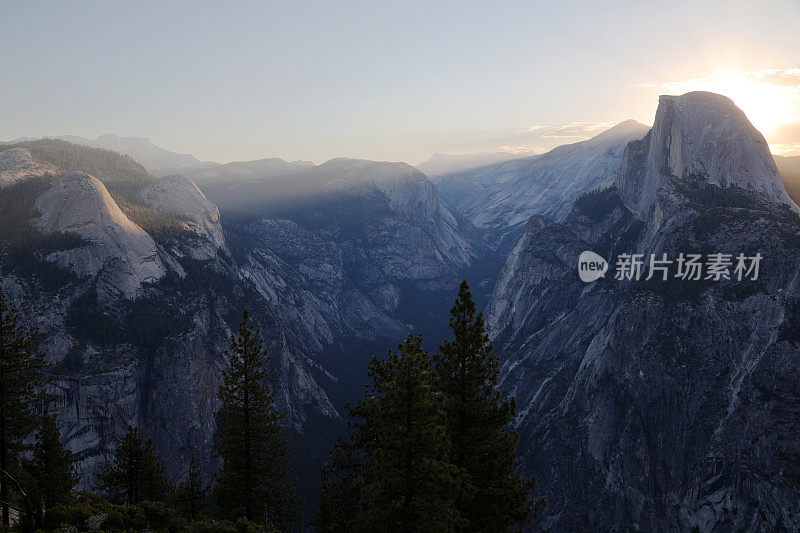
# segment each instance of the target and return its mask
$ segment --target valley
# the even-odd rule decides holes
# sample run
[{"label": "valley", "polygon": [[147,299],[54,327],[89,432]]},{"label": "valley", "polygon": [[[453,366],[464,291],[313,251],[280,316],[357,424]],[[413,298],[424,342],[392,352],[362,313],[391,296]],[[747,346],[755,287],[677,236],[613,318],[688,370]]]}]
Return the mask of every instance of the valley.
[{"label": "valley", "polygon": [[[347,434],[347,403],[356,400],[367,382],[367,361],[395,346],[409,333],[423,333],[423,346],[433,353],[450,334],[447,315],[462,278],[470,283],[501,362],[500,381],[503,392],[517,398],[520,465],[526,475],[538,477],[550,503],[542,524],[553,529],[682,529],[796,523],[792,485],[773,481],[776,470],[795,476],[791,437],[798,429],[791,414],[800,406],[790,371],[798,354],[791,334],[797,298],[798,222],[792,160],[774,161],[763,138],[729,99],[706,92],[662,98],[652,128],[628,120],[593,137],[531,157],[433,160],[440,169],[432,179],[408,164],[340,158],[320,164],[274,159],[215,165],[115,137],[43,139],[0,145],[0,276],[3,290],[38,331],[41,347],[53,367],[48,408],[75,459],[81,488],[95,489],[100,469],[131,425],[153,440],[170,479],[181,481],[192,458],[209,481],[220,465],[213,453],[221,372],[227,367],[225,349],[241,310],[248,308],[276,368],[269,383],[292,443],[292,478],[311,515],[319,488],[319,470],[336,438]],[[585,249],[601,254],[736,248],[765,255],[765,279],[752,286],[625,283],[606,278],[585,286],[575,276],[576,257]],[[585,501],[587,491],[597,494],[605,505]]]}]

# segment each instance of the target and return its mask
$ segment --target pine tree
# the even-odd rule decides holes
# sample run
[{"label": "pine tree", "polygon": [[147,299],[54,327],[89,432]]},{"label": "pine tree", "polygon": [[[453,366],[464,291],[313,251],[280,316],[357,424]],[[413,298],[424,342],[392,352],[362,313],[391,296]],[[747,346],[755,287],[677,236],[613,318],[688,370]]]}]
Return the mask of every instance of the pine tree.
[{"label": "pine tree", "polygon": [[[366,510],[366,486],[372,479],[373,456],[375,449],[374,433],[372,425],[373,417],[367,414],[368,418],[357,424],[355,430],[348,440],[339,439],[331,453],[331,457],[321,470],[321,481],[316,523],[317,530],[323,533],[336,532],[348,532],[354,530],[353,519]],[[348,406],[352,415],[355,416],[353,406]]]},{"label": "pine tree", "polygon": [[409,336],[400,347],[400,356],[391,355],[388,360],[373,365],[372,371],[388,384],[386,392],[377,403],[375,424],[377,441],[373,471],[374,479],[367,489],[373,500],[372,511],[365,518],[370,530],[375,525],[398,531],[443,531],[458,521],[455,506],[457,470],[447,462],[449,447],[444,423],[442,398],[435,390],[429,354],[421,349],[422,337]]},{"label": "pine tree", "polygon": [[[49,508],[66,502],[72,490],[79,480],[74,471],[72,453],[64,448],[61,442],[61,436],[54,419],[46,414],[40,418],[39,427],[33,447],[31,458],[23,458],[22,463],[23,474],[22,478],[29,497],[38,509]],[[37,525],[41,528],[41,516]]]},{"label": "pine tree", "polygon": [[374,358],[369,366],[372,383],[365,397],[350,407],[350,415],[360,419],[349,442],[340,442],[330,465],[323,472],[323,492],[318,524],[323,531],[447,531],[460,522],[455,506],[458,469],[448,462],[448,446],[441,395],[434,388],[430,357],[421,347],[422,337],[409,336],[400,346],[400,354],[391,353],[385,360]]},{"label": "pine tree", "polygon": [[181,482],[176,489],[174,497],[174,502],[176,509],[181,516],[189,520],[196,520],[202,511],[206,510],[206,503],[207,491],[203,483],[200,470],[197,466],[194,458],[191,458],[188,477],[185,481]]},{"label": "pine tree", "polygon": [[452,445],[451,454],[453,463],[465,472],[459,492],[458,508],[466,523],[462,531],[505,531],[511,526],[525,524],[532,520],[544,505],[545,501],[532,495],[536,480],[522,478],[515,471],[517,436],[509,427],[516,410],[514,398],[504,400],[498,386],[500,364],[486,333],[483,315],[477,312],[467,281],[462,281],[454,306],[451,310],[450,326],[454,334],[454,340],[444,342],[434,357],[437,387],[446,396],[445,405],[449,441]]},{"label": "pine tree", "polygon": [[36,333],[34,329],[28,329],[22,326],[17,311],[0,289],[0,504],[3,526],[9,526],[9,503],[12,486],[10,471],[17,463],[17,457],[23,449],[23,441],[35,427],[35,417],[31,407],[33,403],[41,398],[36,389],[41,384],[46,366],[43,355],[36,352]]},{"label": "pine tree", "polygon": [[128,505],[134,505],[143,501],[164,501],[171,491],[171,486],[167,479],[166,474],[160,462],[160,457],[155,451],[151,440],[144,441],[137,428],[129,426],[126,435],[116,448],[114,464],[105,466],[101,474],[103,489],[112,499]]},{"label": "pine tree", "polygon": [[222,405],[216,416],[218,431],[217,454],[224,461],[214,488],[214,495],[222,515],[232,519],[242,517],[258,523],[285,524],[296,518],[293,490],[288,480],[288,440],[284,437],[280,422],[282,415],[278,412],[273,395],[266,381],[269,375],[265,367],[268,362],[259,331],[250,324],[247,311],[244,311],[237,335],[232,336],[230,349],[227,353],[231,367],[223,373],[223,381],[219,394]]}]

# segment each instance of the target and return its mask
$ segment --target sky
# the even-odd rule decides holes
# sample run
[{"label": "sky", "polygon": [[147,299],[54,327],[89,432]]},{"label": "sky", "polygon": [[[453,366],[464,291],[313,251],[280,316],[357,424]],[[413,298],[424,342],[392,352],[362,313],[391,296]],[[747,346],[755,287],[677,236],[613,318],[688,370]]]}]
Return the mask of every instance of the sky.
[{"label": "sky", "polygon": [[93,138],[106,133],[149,138],[162,148],[220,162],[275,157],[321,161],[340,156],[419,163],[435,152],[456,153],[495,152],[538,153],[560,144],[581,140],[628,118],[651,125],[659,94],[678,94],[699,88],[730,95],[764,133],[775,154],[800,155],[800,0],[700,2],[667,1],[545,2],[386,2],[378,1],[206,2],[36,1],[0,0],[0,140],[70,134]]}]

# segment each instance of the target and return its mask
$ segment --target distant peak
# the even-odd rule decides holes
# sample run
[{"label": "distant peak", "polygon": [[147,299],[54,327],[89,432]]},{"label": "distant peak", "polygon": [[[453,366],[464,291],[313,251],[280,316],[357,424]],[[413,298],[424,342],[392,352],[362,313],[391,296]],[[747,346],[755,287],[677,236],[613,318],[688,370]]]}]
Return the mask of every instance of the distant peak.
[{"label": "distant peak", "polygon": [[602,140],[615,137],[635,135],[641,134],[642,137],[649,131],[650,127],[637,121],[632,119],[628,119],[615,125],[592,138],[592,140]]},{"label": "distant peak", "polygon": [[633,119],[629,119],[619,123],[611,128],[611,130],[616,129],[641,129],[645,128],[649,129],[649,126],[641,123]]},{"label": "distant peak", "polygon": [[152,144],[151,139],[143,137],[127,136],[120,136],[113,133],[107,133],[102,135],[101,135],[95,140],[96,142],[109,141],[131,141],[143,143],[147,143]]}]

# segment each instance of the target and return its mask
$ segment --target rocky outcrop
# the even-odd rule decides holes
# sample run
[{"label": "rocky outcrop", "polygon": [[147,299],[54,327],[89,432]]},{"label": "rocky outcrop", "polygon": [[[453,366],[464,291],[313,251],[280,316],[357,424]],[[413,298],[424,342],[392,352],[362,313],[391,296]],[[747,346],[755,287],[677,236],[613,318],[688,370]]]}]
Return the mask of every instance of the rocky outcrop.
[{"label": "rocky outcrop", "polygon": [[[800,220],[776,188],[765,144],[759,154],[750,123],[719,96],[692,93],[681,97],[663,97],[651,136],[630,144],[616,184],[583,195],[561,222],[533,216],[502,272],[486,314],[491,334],[502,359],[502,387],[517,398],[520,413],[514,424],[521,435],[521,458],[528,473],[537,476],[549,505],[540,527],[555,530],[796,530],[800,513],[793,480],[799,475],[800,349],[796,333],[800,298],[800,245],[797,240]],[[675,264],[668,280],[646,280],[647,267],[639,280],[614,279],[614,259],[623,253],[664,254],[673,261],[681,253],[762,254],[759,279],[677,280]],[[607,277],[584,284],[576,274],[578,256],[588,249],[612,261]]]},{"label": "rocky outcrop", "polygon": [[[47,390],[54,399],[47,408],[58,424],[66,447],[73,452],[82,488],[98,490],[97,473],[112,457],[112,451],[131,424],[153,439],[172,480],[184,477],[190,457],[194,457],[209,479],[218,466],[213,458],[216,433],[214,413],[218,408],[217,394],[227,362],[225,352],[242,308],[250,308],[253,321],[260,327],[275,372],[269,380],[280,411],[287,414],[284,423],[290,430],[301,431],[310,416],[336,419],[339,415],[319,383],[331,380],[308,359],[307,352],[287,339],[286,331],[255,294],[248,297],[248,288],[228,278],[229,287],[211,288],[195,280],[184,280],[180,286],[157,284],[144,290],[137,301],[121,300],[112,310],[96,307],[90,285],[65,283],[54,293],[33,280],[4,275],[3,288],[22,308],[23,316],[35,318],[42,347],[54,366],[52,379]],[[209,270],[206,276],[220,275]]]},{"label": "rocky outcrop", "polygon": [[[84,488],[95,488],[95,476],[130,423],[139,427],[161,452],[171,478],[180,479],[191,456],[201,462],[208,477],[217,469],[212,459],[216,427],[213,416],[228,343],[242,309],[247,308],[263,335],[276,372],[270,382],[289,430],[298,434],[336,426],[342,402],[352,399],[355,385],[360,387],[367,358],[397,342],[412,328],[409,311],[424,309],[459,280],[457,273],[475,258],[481,241],[463,232],[460,221],[440,204],[435,187],[420,173],[407,165],[344,161],[310,174],[313,203],[295,219],[262,217],[245,219],[223,229],[218,208],[189,179],[179,176],[108,184],[119,188],[127,210],[157,230],[150,235],[123,212],[100,180],[80,172],[62,174],[35,199],[33,226],[46,236],[71,236],[75,239],[45,240],[32,257],[28,269],[19,270],[0,254],[0,277],[7,291],[39,327],[41,342],[56,370],[49,390],[56,399],[49,407],[77,461]],[[317,463],[303,463],[304,475],[316,475]],[[318,448],[320,458],[331,442],[303,443]],[[169,224],[169,231],[159,231],[160,213]]]},{"label": "rocky outcrop", "polygon": [[344,194],[353,202],[372,202],[377,205],[372,210],[375,216],[361,222],[366,243],[363,251],[389,279],[400,280],[406,279],[424,283],[430,287],[451,286],[453,277],[448,275],[470,264],[480,254],[482,243],[469,224],[460,223],[450,210],[440,203],[435,185],[423,174],[407,164],[346,159],[335,159],[315,168],[315,176],[325,184],[326,190],[333,194]]},{"label": "rocky outcrop", "polygon": [[[707,182],[722,188],[737,187],[758,192],[776,203],[792,205],[765,139],[750,123],[742,111],[727,97],[707,92],[694,92],[679,96],[661,96],[654,124],[646,139],[631,145],[626,151],[620,172],[616,176],[615,183],[622,199],[640,218],[647,218],[655,203],[657,191],[672,177],[685,178],[700,176]],[[645,165],[644,171],[640,168],[642,160]]]},{"label": "rocky outcrop", "polygon": [[42,176],[46,173],[54,173],[56,170],[53,165],[46,163],[40,163],[34,160],[29,151],[23,148],[18,147],[14,148],[10,148],[0,151],[0,189],[4,188],[28,177]]},{"label": "rocky outcrop", "polygon": [[40,216],[33,224],[45,234],[68,233],[77,235],[89,242],[86,246],[52,253],[47,259],[69,268],[81,276],[97,276],[98,293],[102,301],[118,294],[130,299],[134,297],[143,284],[156,282],[166,274],[166,268],[151,237],[124,214],[100,181],[82,172],[71,172],[62,175],[51,184],[48,190],[36,200],[35,207]]},{"label": "rocky outcrop", "polygon": [[[52,181],[39,180],[30,190],[14,188],[24,216],[18,222],[25,229],[6,233],[11,236],[24,235],[26,242],[14,242],[0,248],[0,284],[21,310],[21,315],[39,330],[40,347],[53,365],[49,390],[54,399],[47,409],[57,421],[66,445],[74,454],[82,488],[98,489],[96,475],[130,425],[135,425],[154,442],[172,479],[182,479],[190,457],[195,457],[209,479],[216,470],[213,449],[216,432],[214,415],[222,371],[228,366],[226,351],[243,309],[248,309],[255,325],[260,328],[275,372],[269,377],[272,390],[289,432],[314,431],[314,424],[335,425],[340,413],[325,390],[338,380],[318,361],[321,342],[315,328],[329,319],[325,309],[307,319],[294,296],[306,289],[302,285],[284,289],[278,302],[264,297],[283,281],[276,276],[262,281],[248,275],[248,262],[237,263],[228,251],[217,209],[190,180],[176,176],[154,180],[126,158],[113,160],[113,178],[107,185],[126,202],[118,204],[101,181],[85,173],[69,172]],[[83,160],[95,168],[104,168],[108,154],[62,144],[59,154],[72,166]],[[307,289],[313,297],[319,293],[319,283]],[[314,471],[317,463],[294,465]],[[331,442],[318,443],[321,453]],[[170,230],[160,231],[162,221]],[[150,235],[142,227],[155,228]],[[30,217],[23,207],[30,205]]]},{"label": "rocky outcrop", "polygon": [[200,242],[194,242],[186,248],[188,253],[197,259],[208,259],[214,256],[218,250],[226,248],[218,207],[209,201],[193,181],[181,175],[173,175],[161,178],[151,183],[139,193],[146,204],[163,213],[176,215],[180,220],[185,230],[200,237]]},{"label": "rocky outcrop", "polygon": [[227,212],[237,214],[239,218],[265,220],[291,220],[337,250],[352,282],[366,293],[376,295],[376,305],[383,308],[392,302],[399,291],[397,283],[411,283],[423,290],[438,290],[454,287],[460,271],[472,264],[483,252],[485,245],[477,231],[466,221],[456,216],[440,202],[436,188],[423,174],[407,164],[349,159],[334,159],[295,176],[281,180],[247,180],[208,190],[209,197]]},{"label": "rocky outcrop", "polygon": [[[306,348],[309,353],[322,354],[327,347],[344,339],[401,338],[408,326],[391,316],[399,301],[383,302],[365,293],[348,278],[346,265],[336,244],[324,240],[314,233],[289,220],[262,219],[248,224],[245,229],[249,244],[249,262],[240,268],[240,276],[250,281],[263,297],[287,325],[295,344]],[[395,287],[384,280],[389,288]]]}]

